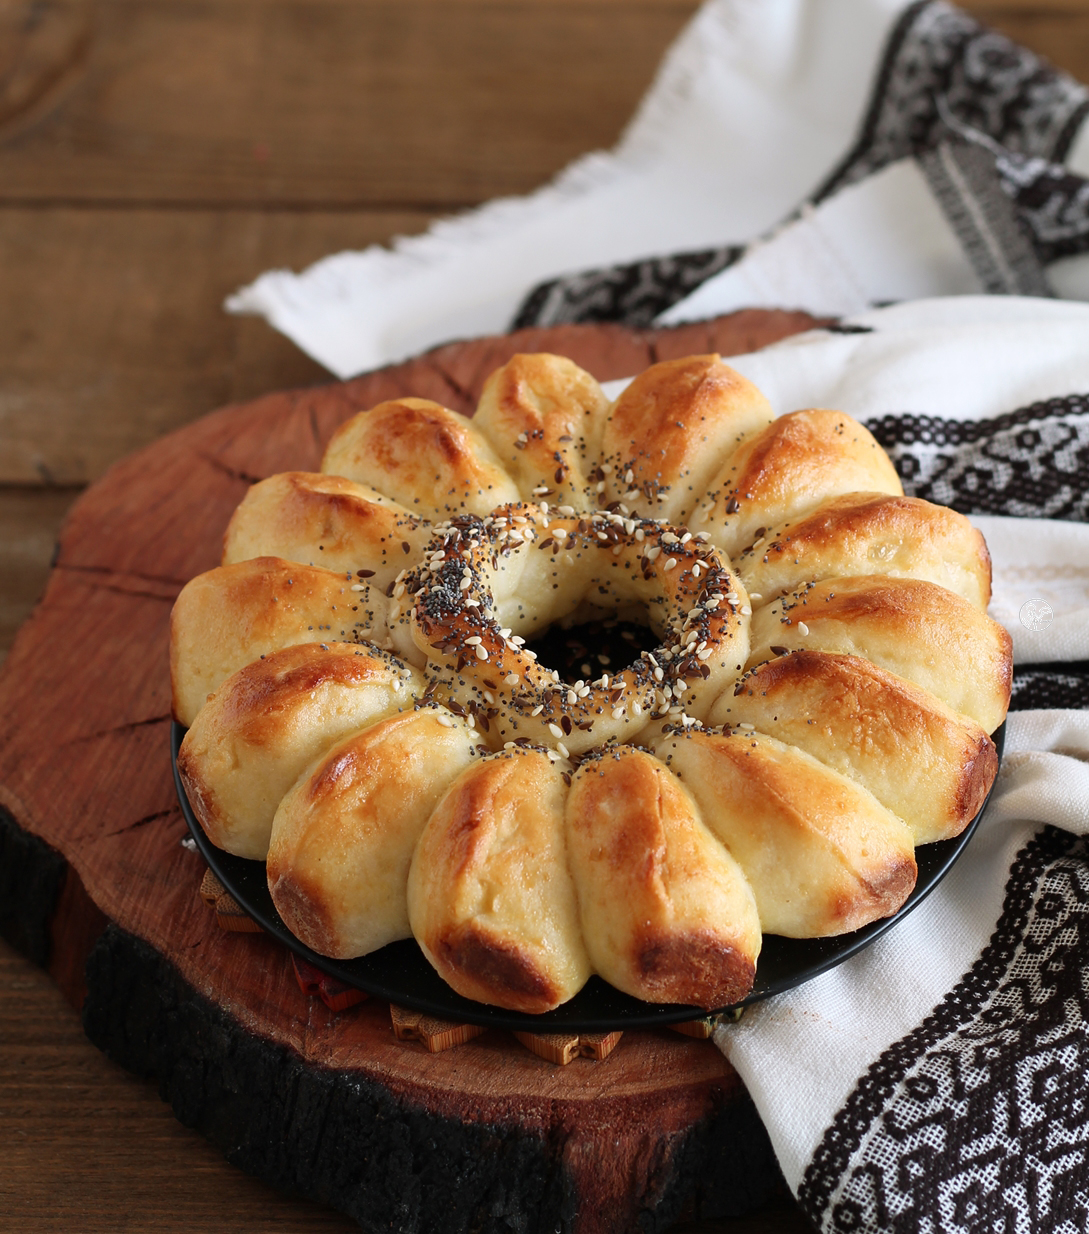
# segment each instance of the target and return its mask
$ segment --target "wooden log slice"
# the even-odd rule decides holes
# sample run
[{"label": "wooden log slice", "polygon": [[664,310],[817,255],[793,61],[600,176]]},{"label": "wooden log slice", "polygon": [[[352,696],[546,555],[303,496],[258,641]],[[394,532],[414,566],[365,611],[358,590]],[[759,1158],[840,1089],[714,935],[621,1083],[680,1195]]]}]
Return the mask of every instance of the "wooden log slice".
[{"label": "wooden log slice", "polygon": [[457,343],[348,382],[269,396],[214,413],[118,463],[80,499],[67,521],[44,598],[17,638],[0,677],[0,932],[49,970],[83,1015],[90,1038],[123,1066],[154,1077],[182,1122],[201,1128],[236,1164],[272,1183],[330,1203],[372,1230],[607,1232],[662,1229],[680,1216],[711,1217],[740,1213],[764,1200],[779,1179],[770,1147],[739,1081],[713,1044],[666,1032],[628,1032],[602,1061],[580,1057],[559,1068],[495,1030],[439,1054],[394,1037],[388,1006],[374,1000],[337,1014],[300,990],[287,952],[263,935],[224,932],[200,896],[204,863],[181,843],[186,831],[174,796],[169,758],[168,618],[174,598],[188,578],[217,564],[226,521],[252,482],[285,469],[315,469],[332,431],[353,412],[399,394],[428,397],[465,412],[473,407],[485,376],[519,350],[566,353],[602,381],[629,375],[662,358],[706,351],[746,352],[819,323],[801,313],[749,311],[670,331],[636,331],[612,325],[561,327]]}]

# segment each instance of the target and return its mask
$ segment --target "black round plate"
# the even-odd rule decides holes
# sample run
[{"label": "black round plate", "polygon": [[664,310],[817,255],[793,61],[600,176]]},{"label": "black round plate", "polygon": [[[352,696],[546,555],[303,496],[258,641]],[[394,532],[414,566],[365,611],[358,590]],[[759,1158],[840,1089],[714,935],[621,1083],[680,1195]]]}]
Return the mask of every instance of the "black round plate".
[{"label": "black round plate", "polygon": [[[434,971],[413,939],[395,942],[367,956],[348,961],[334,960],[311,951],[287,929],[271,900],[263,862],[237,857],[212,845],[192,811],[177,771],[177,753],[186,730],[175,722],[170,730],[176,792],[192,837],[205,860],[236,901],[265,931],[311,965],[334,979],[405,1008],[455,1021],[537,1033],[563,1032],[582,1033],[648,1028],[685,1022],[708,1014],[699,1008],[646,1003],[620,992],[595,975],[572,1000],[544,1015],[524,1015],[472,1001],[456,993]],[[926,845],[916,851],[918,878],[914,891],[897,913],[847,935],[825,939],[799,940],[765,934],[753,991],[737,1006],[745,1006],[795,987],[835,967],[876,940],[917,906],[940,882],[967,846],[987,803],[959,837]],[[1004,723],[993,736],[1001,761],[1005,728]]]}]

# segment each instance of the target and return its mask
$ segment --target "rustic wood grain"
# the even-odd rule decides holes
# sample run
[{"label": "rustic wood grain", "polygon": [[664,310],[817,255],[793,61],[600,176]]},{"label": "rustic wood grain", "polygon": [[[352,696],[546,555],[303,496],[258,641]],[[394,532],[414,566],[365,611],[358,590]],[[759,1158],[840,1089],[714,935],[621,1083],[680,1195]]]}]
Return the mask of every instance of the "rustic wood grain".
[{"label": "rustic wood grain", "polygon": [[4,659],[18,628],[29,615],[45,587],[52,557],[63,518],[78,494],[78,490],[26,487],[0,488],[0,663]]},{"label": "rustic wood grain", "polygon": [[49,116],[0,145],[0,199],[301,205],[403,208],[407,202],[447,210],[537,186],[585,150],[612,145],[650,82],[661,54],[695,6],[670,2],[497,4],[479,0],[274,0],[99,0],[96,31],[78,84]]},{"label": "rustic wood grain", "polygon": [[[583,151],[613,144],[651,80],[662,52],[697,5],[673,0],[494,3],[487,0],[279,0],[190,3],[182,0],[99,0],[95,33],[80,63],[80,81],[47,114],[0,145],[0,200],[323,206],[452,209],[538,186]],[[966,7],[1077,75],[1088,76],[1089,16],[1084,5],[969,3]]]},{"label": "rustic wood grain", "polygon": [[99,477],[113,461],[216,407],[266,391],[328,380],[329,374],[256,317],[231,317],[221,309],[225,295],[270,266],[301,268],[330,251],[365,245],[422,229],[432,216],[422,211],[391,213],[109,210],[44,208],[0,211],[0,484],[81,485]]}]

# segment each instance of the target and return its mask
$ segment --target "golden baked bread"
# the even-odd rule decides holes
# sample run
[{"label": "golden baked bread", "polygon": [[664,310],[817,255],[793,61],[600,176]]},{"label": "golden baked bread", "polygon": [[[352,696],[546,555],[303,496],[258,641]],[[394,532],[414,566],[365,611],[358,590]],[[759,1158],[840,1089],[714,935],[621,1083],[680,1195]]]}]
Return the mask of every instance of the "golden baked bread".
[{"label": "golden baked bread", "polygon": [[[897,911],[915,886],[914,846],[959,834],[979,809],[998,769],[991,733],[1004,718],[1011,684],[1010,638],[986,613],[991,567],[983,539],[963,516],[904,495],[892,464],[865,427],[836,410],[791,411],[777,418],[758,390],[714,355],[664,362],[639,375],[612,404],[594,378],[560,356],[518,355],[486,381],[475,423],[426,399],[402,398],[352,416],[331,438],[319,473],[289,472],[256,483],[226,529],[223,564],[184,587],[172,614],[171,659],[175,717],[189,728],[178,761],[194,810],[215,844],[266,861],[273,900],[288,927],[316,952],[347,959],[413,934],[439,974],[466,997],[521,1012],[544,1012],[572,997],[593,972],[638,998],[714,1009],[740,1000],[751,988],[764,931],[811,938],[847,932]],[[530,645],[553,626],[634,621],[652,636],[636,655],[564,675]]]}]

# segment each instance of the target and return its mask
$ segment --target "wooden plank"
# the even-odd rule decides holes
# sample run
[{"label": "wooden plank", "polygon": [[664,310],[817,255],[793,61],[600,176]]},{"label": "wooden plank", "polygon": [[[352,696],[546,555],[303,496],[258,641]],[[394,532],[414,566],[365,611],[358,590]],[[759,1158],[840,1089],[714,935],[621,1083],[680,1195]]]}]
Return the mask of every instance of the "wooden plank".
[{"label": "wooden plank", "polygon": [[44,590],[61,524],[80,489],[0,488],[0,663],[4,659],[18,628],[29,615]]},{"label": "wooden plank", "polygon": [[672,0],[505,3],[452,0],[100,0],[95,35],[80,63],[78,80],[48,115],[0,145],[0,201],[46,200],[400,207],[407,203],[445,210],[536,187],[585,150],[613,145],[651,80],[661,56],[696,5]]},{"label": "wooden plank", "polygon": [[1081,81],[1089,83],[1089,7],[1084,0],[1038,0],[1034,3],[1021,0],[1016,4],[1005,0],[980,2],[963,5],[977,18],[1019,43],[1032,49]]},{"label": "wooden plank", "polygon": [[423,212],[378,213],[20,208],[0,211],[0,484],[80,485],[99,477],[113,461],[220,405],[275,389],[329,381],[329,373],[259,319],[226,315],[221,304],[228,293],[269,267],[301,268],[329,252],[378,242],[425,227],[431,216]]},{"label": "wooden plank", "polygon": [[[10,138],[0,148],[0,200],[329,205],[386,208],[410,205],[447,210],[536,187],[584,151],[613,144],[650,82],[661,55],[696,5],[677,0],[622,4],[614,0],[524,0],[517,4],[463,0],[265,0],[257,4],[234,0],[102,0],[93,41],[77,55],[79,80],[50,95],[52,111],[28,127],[14,114]],[[1089,79],[1089,12],[1084,4],[977,2],[966,7],[1081,77]],[[25,106],[42,108],[39,88]]]}]

